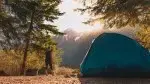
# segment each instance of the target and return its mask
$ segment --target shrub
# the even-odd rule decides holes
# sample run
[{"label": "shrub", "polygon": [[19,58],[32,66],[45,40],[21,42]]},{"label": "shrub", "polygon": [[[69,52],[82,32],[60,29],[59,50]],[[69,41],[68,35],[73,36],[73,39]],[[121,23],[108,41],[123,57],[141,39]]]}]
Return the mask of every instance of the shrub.
[{"label": "shrub", "polygon": [[55,73],[57,75],[61,75],[70,77],[71,76],[75,75],[76,76],[80,73],[79,69],[75,69],[67,67],[61,67],[57,68],[57,69]]},{"label": "shrub", "polygon": [[[9,50],[6,52],[2,50],[0,52],[0,71],[4,71],[6,73],[10,75],[20,75],[20,72],[23,58],[23,54],[21,53],[19,53],[13,50]],[[44,52],[39,54],[40,53],[34,52],[29,52],[27,57],[27,61],[26,70],[32,69],[36,69],[39,70],[43,68],[45,64],[45,54]],[[54,51],[56,55],[55,56],[54,61],[54,65],[55,65],[59,66],[62,60],[61,56],[62,54],[62,50],[58,49],[54,46],[53,48],[55,48]]]}]

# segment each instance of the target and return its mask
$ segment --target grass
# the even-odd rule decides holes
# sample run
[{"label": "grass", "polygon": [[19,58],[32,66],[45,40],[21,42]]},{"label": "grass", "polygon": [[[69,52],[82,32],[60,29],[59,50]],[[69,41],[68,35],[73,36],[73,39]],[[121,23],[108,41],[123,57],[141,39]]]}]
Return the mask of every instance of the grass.
[{"label": "grass", "polygon": [[76,69],[68,67],[62,66],[64,67],[60,67],[56,68],[55,74],[57,75],[61,75],[67,77],[75,77],[80,73],[79,69]]}]

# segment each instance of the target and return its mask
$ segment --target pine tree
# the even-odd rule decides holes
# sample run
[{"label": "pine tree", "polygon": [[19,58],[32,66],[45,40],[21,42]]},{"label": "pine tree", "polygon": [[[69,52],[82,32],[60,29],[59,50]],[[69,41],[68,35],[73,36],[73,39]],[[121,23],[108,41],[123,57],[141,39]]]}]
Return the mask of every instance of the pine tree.
[{"label": "pine tree", "polygon": [[137,38],[137,42],[138,40],[145,48],[150,49],[150,28],[142,28],[137,32],[136,36]]},{"label": "pine tree", "polygon": [[[18,39],[14,41],[11,40],[13,39],[7,39],[12,42],[9,44],[16,44],[12,46],[10,47],[13,48],[19,49],[17,50],[24,49],[24,52],[22,68],[21,73],[24,74],[25,74],[25,70],[27,57],[28,53],[34,51],[38,52],[43,50],[47,47],[51,45],[55,44],[55,42],[51,40],[51,35],[55,34],[56,35],[61,35],[64,33],[59,32],[57,28],[56,27],[58,26],[53,25],[54,20],[58,19],[59,15],[60,16],[64,14],[59,12],[58,5],[62,2],[59,0],[13,0],[12,2],[8,4],[11,10],[10,12],[13,13],[9,16],[15,17],[13,18],[17,19],[17,23],[13,24],[14,29],[9,29],[14,31],[13,34],[14,34],[15,31],[16,33],[15,35],[10,35],[13,36],[18,37]],[[45,24],[44,21],[48,21],[52,24]],[[15,37],[14,39],[16,39]],[[7,31],[8,33],[8,30]],[[18,42],[15,42],[16,41]]]},{"label": "pine tree", "polygon": [[[110,28],[115,27],[120,28],[128,25],[133,27],[138,26],[146,27],[150,26],[150,0],[83,0],[85,8],[79,9],[80,10],[83,12],[87,11],[91,13],[90,14],[94,16],[94,18],[96,17],[96,19],[91,19],[92,20],[87,21],[88,23],[97,20],[97,21],[102,20],[104,20],[105,25],[109,27]],[[90,3],[91,5],[88,4]]]}]

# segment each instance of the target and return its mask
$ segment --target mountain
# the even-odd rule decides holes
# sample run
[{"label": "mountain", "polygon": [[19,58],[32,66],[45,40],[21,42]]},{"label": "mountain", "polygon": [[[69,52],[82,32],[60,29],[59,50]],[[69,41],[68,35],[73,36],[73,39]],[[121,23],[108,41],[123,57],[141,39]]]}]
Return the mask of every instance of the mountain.
[{"label": "mountain", "polygon": [[65,35],[63,36],[58,36],[54,38],[58,45],[56,45],[64,51],[64,54],[62,56],[62,64],[64,65],[76,67],[80,67],[79,66],[87,52],[90,46],[92,41],[96,36],[97,35],[93,36],[95,35],[91,32],[83,32],[79,33],[75,31],[72,29],[67,29],[64,31]]},{"label": "mountain", "polygon": [[93,40],[99,35],[104,32],[114,32],[122,34],[131,38],[135,38],[135,33],[134,29],[130,28],[127,28],[123,29],[116,29],[104,30],[106,31],[100,30],[98,29],[93,31],[87,32],[80,32],[80,33],[75,31],[72,29],[67,29],[64,31],[65,35],[63,36],[57,36],[54,38],[56,41],[58,45],[56,45],[64,51],[64,54],[62,56],[62,64],[65,65],[75,67],[79,67],[79,66],[86,54],[91,45]]}]

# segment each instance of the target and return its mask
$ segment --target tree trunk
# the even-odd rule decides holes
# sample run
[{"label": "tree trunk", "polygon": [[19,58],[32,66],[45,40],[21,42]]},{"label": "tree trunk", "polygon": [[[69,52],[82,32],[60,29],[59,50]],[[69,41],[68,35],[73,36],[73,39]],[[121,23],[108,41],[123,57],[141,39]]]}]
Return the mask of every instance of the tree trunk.
[{"label": "tree trunk", "polygon": [[53,49],[51,49],[50,58],[50,64],[52,72],[54,70],[53,67],[54,69],[53,62],[54,64],[53,53]]},{"label": "tree trunk", "polygon": [[21,72],[21,74],[25,75],[26,63],[27,59],[27,55],[30,41],[30,35],[33,29],[33,25],[34,13],[34,9],[31,14],[31,21],[29,27],[29,28],[26,34],[28,34],[26,36],[25,43],[25,47],[24,51],[23,62]]},{"label": "tree trunk", "polygon": [[2,0],[0,0],[0,12],[2,9]]}]

